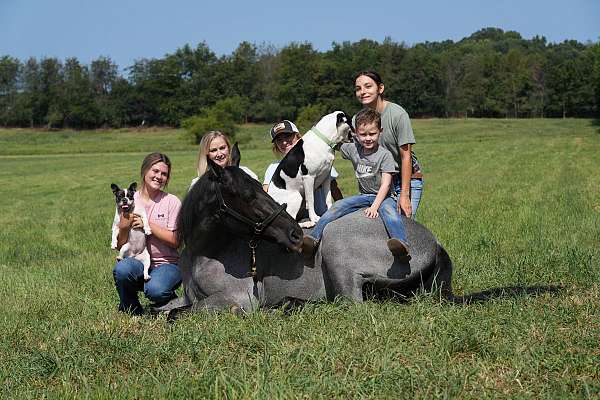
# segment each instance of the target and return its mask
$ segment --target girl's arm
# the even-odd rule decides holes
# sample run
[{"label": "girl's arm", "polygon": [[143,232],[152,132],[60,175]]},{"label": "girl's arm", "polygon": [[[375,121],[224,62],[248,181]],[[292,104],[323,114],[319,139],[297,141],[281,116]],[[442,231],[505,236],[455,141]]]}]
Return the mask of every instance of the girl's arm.
[{"label": "girl's arm", "polygon": [[370,207],[365,210],[365,215],[370,218],[378,218],[378,210],[381,204],[389,194],[392,178],[392,174],[387,172],[382,172],[381,185],[378,191],[375,199],[373,203]]},{"label": "girl's arm", "polygon": [[149,224],[152,231],[152,235],[164,242],[169,246],[173,248],[177,249],[179,245],[177,233],[176,231],[172,231],[154,223],[149,220]]},{"label": "girl's arm", "polygon": [[410,186],[412,174],[411,144],[406,144],[399,147],[399,151],[401,159],[400,174],[401,172],[401,192],[397,204],[398,212],[403,211],[406,216],[410,218],[412,215],[412,208],[410,198]]}]

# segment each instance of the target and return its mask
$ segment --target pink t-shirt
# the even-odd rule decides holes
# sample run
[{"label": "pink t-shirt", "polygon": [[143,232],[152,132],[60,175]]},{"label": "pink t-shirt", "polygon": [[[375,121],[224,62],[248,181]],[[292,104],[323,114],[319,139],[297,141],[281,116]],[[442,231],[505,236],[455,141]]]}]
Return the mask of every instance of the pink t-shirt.
[{"label": "pink t-shirt", "polygon": [[[161,191],[157,196],[146,203],[142,200],[140,192],[138,190],[134,196],[135,200],[139,204],[143,204],[149,221],[171,231],[177,230],[177,219],[179,211],[181,207],[181,201],[174,195]],[[151,267],[166,263],[178,264],[179,258],[178,251],[152,235],[146,237],[146,245],[151,257]]]}]

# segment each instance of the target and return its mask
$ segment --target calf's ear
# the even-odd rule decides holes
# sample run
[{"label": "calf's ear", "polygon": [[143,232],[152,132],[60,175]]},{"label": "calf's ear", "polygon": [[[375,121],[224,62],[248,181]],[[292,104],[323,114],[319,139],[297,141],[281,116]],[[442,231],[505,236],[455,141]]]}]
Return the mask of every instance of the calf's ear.
[{"label": "calf's ear", "polygon": [[336,122],[336,126],[338,126],[343,123],[347,122],[347,118],[345,113],[343,112],[338,112],[336,116],[337,120]]},{"label": "calf's ear", "polygon": [[239,167],[240,162],[241,158],[241,154],[238,146],[238,142],[235,142],[235,143],[232,148],[230,156],[231,164],[232,165]]}]

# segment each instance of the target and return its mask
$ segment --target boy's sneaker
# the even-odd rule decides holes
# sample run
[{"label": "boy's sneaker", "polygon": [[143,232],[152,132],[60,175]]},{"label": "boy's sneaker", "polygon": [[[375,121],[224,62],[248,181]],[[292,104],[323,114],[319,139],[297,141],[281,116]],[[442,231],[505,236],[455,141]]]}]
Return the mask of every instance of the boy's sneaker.
[{"label": "boy's sneaker", "polygon": [[408,252],[408,246],[403,242],[394,238],[392,238],[387,241],[387,245],[392,254],[400,259],[404,261],[409,261],[411,258]]},{"label": "boy's sneaker", "polygon": [[302,252],[303,254],[307,254],[313,257],[319,245],[319,241],[318,241],[314,238],[313,237],[308,235],[304,235],[303,237],[302,248]]}]

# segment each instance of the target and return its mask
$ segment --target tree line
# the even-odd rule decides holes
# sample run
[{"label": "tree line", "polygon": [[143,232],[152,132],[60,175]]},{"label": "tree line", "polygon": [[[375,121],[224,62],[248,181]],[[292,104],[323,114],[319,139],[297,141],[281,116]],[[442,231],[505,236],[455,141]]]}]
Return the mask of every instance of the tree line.
[{"label": "tree line", "polygon": [[387,98],[404,106],[412,117],[592,117],[600,114],[600,43],[582,43],[572,40],[551,44],[542,36],[525,39],[517,32],[486,27],[459,41],[426,42],[410,46],[386,38],[382,43],[365,39],[355,42],[333,43],[330,50],[319,52],[309,43],[292,43],[282,48],[242,42],[232,54],[219,57],[203,42],[194,47],[186,45],[161,58],[137,60],[121,74],[117,65],[108,57],[100,57],[86,66],[75,58],[61,60],[51,57],[22,61],[7,55],[0,57],[0,125],[17,127],[86,128],[150,125],[178,126],[196,116],[207,116],[207,110],[224,110],[237,122],[272,122],[282,118],[295,119],[299,116],[323,113],[336,108],[355,113],[359,106],[354,97],[353,77],[359,70],[374,69],[384,78]]}]

